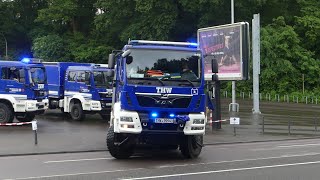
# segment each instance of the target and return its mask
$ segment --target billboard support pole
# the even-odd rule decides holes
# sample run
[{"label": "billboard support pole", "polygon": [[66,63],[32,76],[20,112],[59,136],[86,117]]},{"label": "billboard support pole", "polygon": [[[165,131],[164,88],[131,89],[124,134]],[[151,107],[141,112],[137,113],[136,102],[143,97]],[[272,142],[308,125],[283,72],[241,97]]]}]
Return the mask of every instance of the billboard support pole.
[{"label": "billboard support pole", "polygon": [[253,60],[253,114],[261,114],[259,107],[259,84],[260,64],[260,15],[258,14],[254,14],[254,17],[252,21],[252,40]]},{"label": "billboard support pole", "polygon": [[[236,110],[236,104],[235,106],[236,102],[236,82],[234,81],[232,81],[232,111],[235,112]],[[234,0],[231,0],[231,24],[235,23],[234,22]]]}]

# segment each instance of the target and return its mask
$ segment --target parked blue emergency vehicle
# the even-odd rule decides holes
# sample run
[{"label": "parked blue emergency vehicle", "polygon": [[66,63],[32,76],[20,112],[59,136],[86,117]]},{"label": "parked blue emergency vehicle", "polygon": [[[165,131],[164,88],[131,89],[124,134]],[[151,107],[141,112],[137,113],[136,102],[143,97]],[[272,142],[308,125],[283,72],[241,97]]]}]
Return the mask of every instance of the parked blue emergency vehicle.
[{"label": "parked blue emergency vehicle", "polygon": [[110,153],[113,157],[121,159],[130,157],[133,153],[136,145],[146,144],[177,149],[178,147],[186,158],[193,158],[198,157],[202,149],[206,122],[205,113],[204,71],[201,51],[197,48],[197,44],[193,43],[158,41],[133,40],[123,47],[123,51],[115,51],[109,55],[109,68],[115,67],[113,105],[111,113],[110,126],[107,135],[107,146]]},{"label": "parked blue emergency vehicle", "polygon": [[49,99],[49,108],[52,109],[60,108],[62,112],[69,113],[74,120],[82,120],[85,118],[85,114],[98,113],[102,116],[103,119],[109,119],[112,99],[112,79],[113,71],[105,66],[107,65],[101,65],[86,63],[58,62],[46,62],[45,65],[48,77]]},{"label": "parked blue emergency vehicle", "polygon": [[43,113],[48,107],[48,101],[47,97],[48,91],[46,83],[47,83],[45,69],[42,63],[38,60],[34,59],[25,58],[21,61],[0,61],[0,69],[1,67],[0,76],[0,123],[8,123],[13,122],[15,116],[20,122],[30,121],[34,119],[35,115]]}]

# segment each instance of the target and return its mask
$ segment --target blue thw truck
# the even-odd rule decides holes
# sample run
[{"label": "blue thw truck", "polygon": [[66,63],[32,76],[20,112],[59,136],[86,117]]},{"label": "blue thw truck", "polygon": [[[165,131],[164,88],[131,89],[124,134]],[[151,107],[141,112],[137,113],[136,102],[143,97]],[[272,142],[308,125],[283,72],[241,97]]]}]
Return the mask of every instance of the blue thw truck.
[{"label": "blue thw truck", "polygon": [[112,80],[113,70],[106,67],[106,65],[102,65],[87,63],[58,62],[57,62],[46,62],[45,65],[48,77],[49,99],[49,109],[55,109],[59,108],[63,113],[69,113],[72,119],[75,120],[80,121],[84,119],[86,114],[90,114],[99,113],[103,119],[109,119],[112,99]]},{"label": "blue thw truck", "polygon": [[0,123],[9,123],[13,122],[15,116],[18,121],[25,122],[30,121],[34,119],[35,115],[44,113],[44,112],[48,107],[48,101],[47,94],[48,96],[47,80],[44,66],[39,60],[33,59],[25,58],[21,61],[0,61]]},{"label": "blue thw truck", "polygon": [[206,122],[205,113],[204,68],[202,54],[195,43],[137,40],[133,40],[128,42],[121,51],[115,51],[109,55],[109,68],[115,67],[113,102],[109,127],[106,140],[108,149],[112,156],[119,159],[125,158],[129,158],[134,152],[135,147],[142,145],[148,145],[160,147],[179,149],[186,158],[194,158],[198,157],[202,149]]}]

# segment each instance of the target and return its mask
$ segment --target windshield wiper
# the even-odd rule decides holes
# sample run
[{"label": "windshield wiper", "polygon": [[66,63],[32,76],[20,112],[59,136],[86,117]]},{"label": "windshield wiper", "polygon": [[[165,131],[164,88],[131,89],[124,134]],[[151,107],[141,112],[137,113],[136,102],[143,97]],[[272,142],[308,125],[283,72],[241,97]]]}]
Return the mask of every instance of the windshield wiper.
[{"label": "windshield wiper", "polygon": [[163,86],[165,86],[164,82],[161,80],[157,78],[154,78],[147,77],[143,78],[130,78],[128,79],[141,80],[153,80],[151,81],[157,80],[159,82],[161,82],[159,83]]},{"label": "windshield wiper", "polygon": [[196,87],[195,86],[192,81],[191,81],[187,79],[177,79],[169,78],[167,79],[162,79],[165,81],[173,81],[184,82],[188,82],[192,87]]}]

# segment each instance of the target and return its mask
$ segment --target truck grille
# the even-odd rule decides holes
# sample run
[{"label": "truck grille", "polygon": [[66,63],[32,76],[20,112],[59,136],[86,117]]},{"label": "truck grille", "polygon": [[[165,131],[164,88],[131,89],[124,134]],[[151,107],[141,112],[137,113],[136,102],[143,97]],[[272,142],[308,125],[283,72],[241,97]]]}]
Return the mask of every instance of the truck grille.
[{"label": "truck grille", "polygon": [[140,106],[145,107],[153,107],[172,108],[186,108],[189,106],[192,97],[175,97],[171,98],[161,99],[161,97],[157,97],[145,96],[138,95],[137,98],[138,101]]},{"label": "truck grille", "polygon": [[35,90],[34,93],[35,93],[35,97],[41,97],[46,96],[46,92],[42,90]]},{"label": "truck grille", "polygon": [[100,98],[108,98],[112,97],[112,92],[107,92],[103,93],[99,93]]}]

